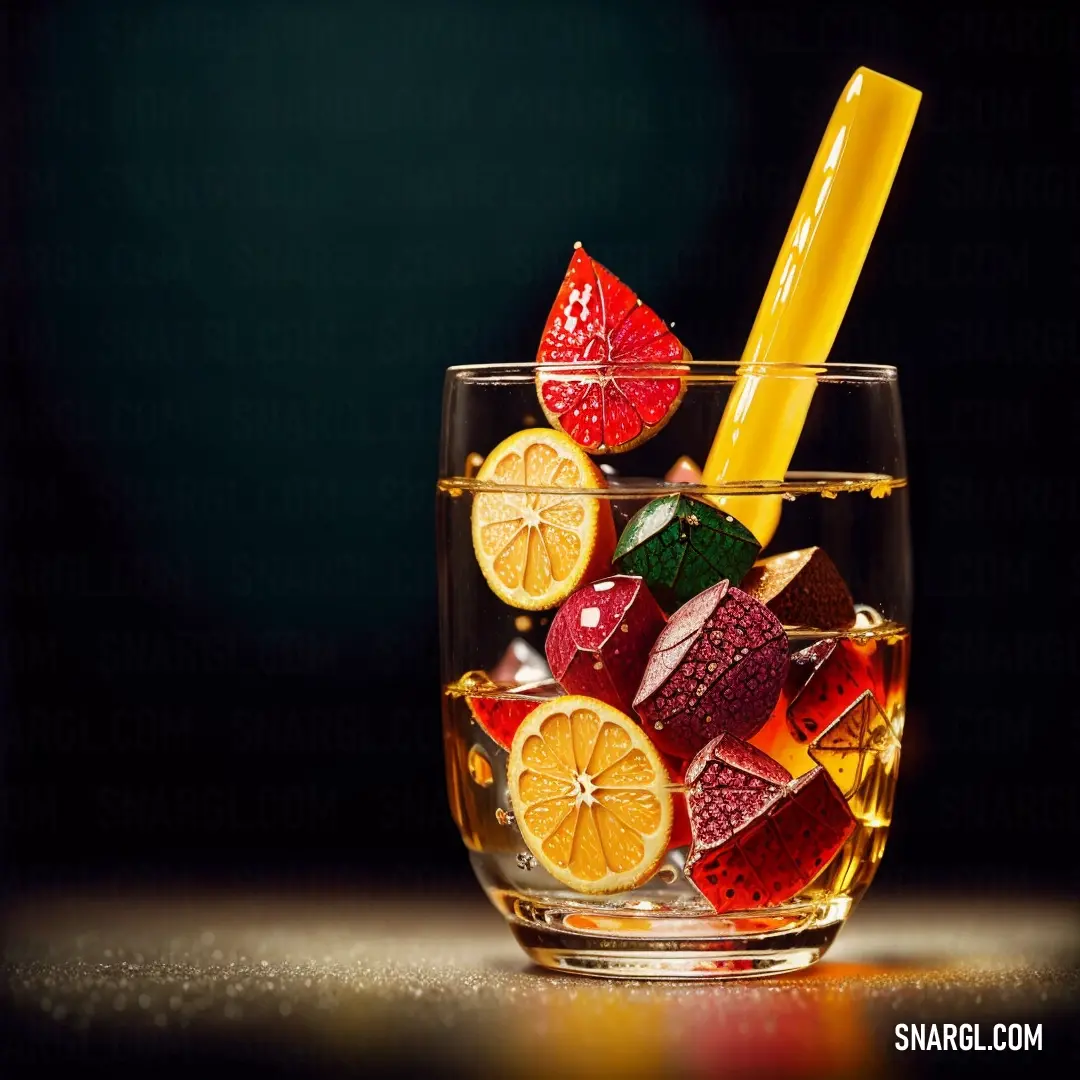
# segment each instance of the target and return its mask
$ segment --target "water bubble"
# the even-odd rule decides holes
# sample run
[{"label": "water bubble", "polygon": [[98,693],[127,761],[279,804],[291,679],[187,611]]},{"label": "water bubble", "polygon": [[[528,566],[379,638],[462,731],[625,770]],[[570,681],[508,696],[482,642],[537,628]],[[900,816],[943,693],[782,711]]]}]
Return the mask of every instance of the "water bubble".
[{"label": "water bubble", "polygon": [[537,861],[533,855],[523,852],[517,854],[516,859],[518,867],[524,871],[531,871],[536,867]]},{"label": "water bubble", "polygon": [[515,825],[515,816],[513,812],[505,810],[501,807],[496,809],[495,814],[496,820],[499,825],[504,826],[511,827]]},{"label": "water bubble", "polygon": [[477,785],[483,788],[490,787],[494,781],[492,766],[484,750],[478,745],[473,745],[468,752],[467,765],[470,776]]},{"label": "water bubble", "polygon": [[527,615],[518,615],[514,621],[515,629],[520,632],[527,632],[531,630],[533,625],[531,617]]},{"label": "water bubble", "polygon": [[678,880],[679,872],[675,867],[664,865],[656,872],[655,877],[666,884],[673,884]]}]

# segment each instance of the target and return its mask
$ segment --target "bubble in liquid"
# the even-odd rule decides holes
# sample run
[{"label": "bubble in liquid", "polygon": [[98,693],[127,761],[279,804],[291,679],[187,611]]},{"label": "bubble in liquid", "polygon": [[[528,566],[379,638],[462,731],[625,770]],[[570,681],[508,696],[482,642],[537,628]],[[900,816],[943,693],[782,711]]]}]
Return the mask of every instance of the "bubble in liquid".
[{"label": "bubble in liquid", "polygon": [[531,871],[536,867],[537,861],[533,855],[523,852],[517,854],[516,859],[518,867],[524,871]]},{"label": "bubble in liquid", "polygon": [[483,788],[490,787],[494,781],[492,766],[484,750],[478,745],[473,745],[468,753],[467,766],[471,777],[476,784]]},{"label": "bubble in liquid", "polygon": [[465,465],[465,478],[472,479],[483,464],[485,459],[484,456],[476,452],[473,452],[467,455]]},{"label": "bubble in liquid", "polygon": [[495,810],[496,821],[499,825],[506,826],[513,826],[515,823],[515,817],[512,811],[505,810],[500,807]]},{"label": "bubble in liquid", "polygon": [[531,630],[533,625],[531,617],[527,615],[520,615],[515,617],[514,624],[516,630],[523,633]]},{"label": "bubble in liquid", "polygon": [[655,877],[666,884],[674,884],[677,880],[679,875],[678,870],[674,867],[664,865],[656,872]]}]

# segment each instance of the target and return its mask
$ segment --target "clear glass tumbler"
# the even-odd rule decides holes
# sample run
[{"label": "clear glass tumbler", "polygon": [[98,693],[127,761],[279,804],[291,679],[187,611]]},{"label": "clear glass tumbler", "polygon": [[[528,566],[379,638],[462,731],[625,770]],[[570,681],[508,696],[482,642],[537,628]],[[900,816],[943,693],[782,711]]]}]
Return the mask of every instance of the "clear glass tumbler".
[{"label": "clear glass tumbler", "polygon": [[544,421],[537,381],[559,376],[551,365],[460,366],[447,370],[437,500],[444,736],[450,805],[476,875],[529,957],[543,966],[586,974],[650,978],[704,978],[775,973],[805,967],[823,956],[875,874],[888,835],[904,725],[911,597],[905,449],[895,368],[869,365],[770,365],[766,374],[812,396],[787,475],[705,485],[684,458],[704,462],[733,388],[747,372],[735,363],[692,361],[679,368],[681,398],[663,429],[622,454],[589,454]]}]

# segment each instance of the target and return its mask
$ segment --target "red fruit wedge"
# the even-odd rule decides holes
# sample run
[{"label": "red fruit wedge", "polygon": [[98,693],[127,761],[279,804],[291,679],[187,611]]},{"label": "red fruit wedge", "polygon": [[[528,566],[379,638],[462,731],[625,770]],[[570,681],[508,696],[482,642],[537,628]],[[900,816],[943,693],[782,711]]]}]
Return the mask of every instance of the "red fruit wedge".
[{"label": "red fruit wedge", "polygon": [[707,744],[694,758],[687,768],[685,780],[694,848],[697,854],[726,844],[737,831],[760,814],[783,793],[792,778],[786,770],[760,750],[726,732]]},{"label": "red fruit wedge", "polygon": [[466,701],[473,718],[496,743],[503,748],[509,750],[513,737],[523,720],[542,703],[536,700],[518,699],[511,697],[467,697]]},{"label": "red fruit wedge", "polygon": [[764,725],[779,698],[788,670],[788,640],[781,624],[767,608],[724,580],[698,594],[674,612],[653,646],[633,704],[653,742],[665,753],[689,759],[718,735],[726,731],[747,739]]},{"label": "red fruit wedge", "polygon": [[689,355],[667,325],[627,286],[577,245],[545,327],[537,357],[539,364],[581,365],[580,373],[565,369],[537,374],[539,402],[550,423],[591,453],[614,453],[629,450],[659,431],[678,407],[685,389],[683,362]]},{"label": "red fruit wedge", "polygon": [[874,665],[875,644],[871,642],[864,647],[849,639],[825,639],[791,657],[784,695],[788,697],[787,722],[790,732],[799,743],[809,743],[866,691],[870,690],[883,699],[883,687]]},{"label": "red fruit wedge", "polygon": [[823,768],[818,767],[792,783],[723,845],[700,851],[696,842],[687,861],[686,873],[718,913],[774,906],[786,902],[807,887],[828,864],[853,831],[856,823],[843,799]]},{"label": "red fruit wedge", "polygon": [[563,686],[567,693],[594,697],[633,717],[632,704],[653,643],[664,628],[667,620],[640,576],[614,575],[582,585],[565,600],[552,621],[545,643],[547,660],[554,678]]}]

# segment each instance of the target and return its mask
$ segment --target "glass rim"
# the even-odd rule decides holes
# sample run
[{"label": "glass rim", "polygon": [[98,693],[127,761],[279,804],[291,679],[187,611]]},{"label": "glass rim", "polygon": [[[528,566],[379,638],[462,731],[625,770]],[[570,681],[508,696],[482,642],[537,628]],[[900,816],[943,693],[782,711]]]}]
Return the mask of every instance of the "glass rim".
[{"label": "glass rim", "polygon": [[462,381],[471,381],[467,378],[474,374],[476,382],[532,382],[540,372],[550,375],[581,377],[584,369],[612,366],[619,367],[618,377],[651,379],[679,377],[691,382],[730,383],[746,376],[764,376],[802,379],[812,377],[818,382],[897,383],[898,371],[896,365],[859,363],[794,363],[784,362],[750,363],[741,361],[689,359],[676,362],[664,362],[614,365],[578,363],[545,363],[535,362],[465,364],[451,365],[446,368],[446,375]]}]

